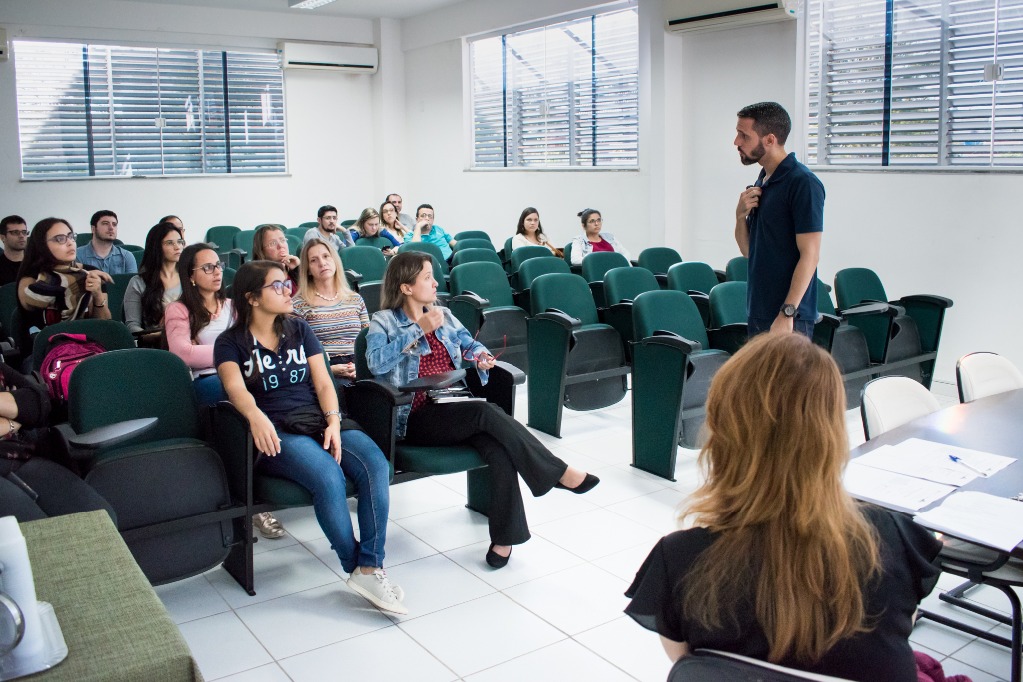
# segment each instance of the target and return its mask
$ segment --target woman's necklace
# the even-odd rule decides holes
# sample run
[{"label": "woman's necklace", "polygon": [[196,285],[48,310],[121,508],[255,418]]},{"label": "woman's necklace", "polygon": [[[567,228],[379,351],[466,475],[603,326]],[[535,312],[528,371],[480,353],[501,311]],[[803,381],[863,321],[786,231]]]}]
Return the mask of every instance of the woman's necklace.
[{"label": "woman's necklace", "polygon": [[207,305],[207,309],[211,316],[211,321],[219,319],[220,315],[222,311],[222,301],[217,300],[215,304],[214,310],[210,311]]},{"label": "woman's necklace", "polygon": [[315,296],[326,301],[331,302],[336,301],[339,295],[340,294],[336,293],[332,296],[329,297],[322,294],[318,291],[314,291]]}]

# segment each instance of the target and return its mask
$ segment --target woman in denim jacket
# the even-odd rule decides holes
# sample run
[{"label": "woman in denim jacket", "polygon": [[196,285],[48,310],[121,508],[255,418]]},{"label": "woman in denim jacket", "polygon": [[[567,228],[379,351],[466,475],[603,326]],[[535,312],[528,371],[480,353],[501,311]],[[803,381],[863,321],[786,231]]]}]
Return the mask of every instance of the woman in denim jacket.
[{"label": "woman in denim jacket", "polygon": [[[507,415],[499,406],[480,401],[435,404],[428,401],[425,393],[417,393],[411,406],[400,408],[396,434],[411,444],[427,446],[466,444],[478,450],[491,469],[492,479],[489,523],[492,542],[485,559],[494,569],[507,565],[512,545],[525,543],[530,537],[518,480],[520,474],[534,496],[540,497],[556,486],[583,494],[600,482],[597,477],[569,466],[549,452],[524,426]],[[497,360],[444,308],[434,306],[437,286],[430,258],[419,252],[397,254],[388,265],[382,287],[381,310],[372,316],[367,338],[367,364],[377,378],[399,387],[415,379],[454,370],[464,363],[474,364],[484,384]]]}]

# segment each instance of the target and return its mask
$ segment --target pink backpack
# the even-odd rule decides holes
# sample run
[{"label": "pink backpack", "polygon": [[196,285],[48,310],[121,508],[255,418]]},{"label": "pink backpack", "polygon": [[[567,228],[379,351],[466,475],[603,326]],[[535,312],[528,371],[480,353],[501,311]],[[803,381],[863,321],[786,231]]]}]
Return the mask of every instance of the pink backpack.
[{"label": "pink backpack", "polygon": [[40,366],[40,372],[51,398],[66,402],[68,397],[68,390],[70,378],[73,371],[83,360],[106,351],[102,345],[83,334],[71,333],[58,333],[50,337],[48,341],[49,347]]}]

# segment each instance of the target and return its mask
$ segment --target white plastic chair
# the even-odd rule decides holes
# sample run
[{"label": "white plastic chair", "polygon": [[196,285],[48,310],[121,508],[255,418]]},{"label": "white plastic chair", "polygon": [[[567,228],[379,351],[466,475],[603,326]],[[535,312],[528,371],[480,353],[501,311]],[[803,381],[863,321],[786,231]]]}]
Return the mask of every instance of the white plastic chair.
[{"label": "white plastic chair", "polygon": [[1016,389],[1023,388],[1023,373],[1010,361],[997,354],[989,352],[975,352],[963,356],[957,361],[956,374],[960,403],[966,403],[981,398]]},{"label": "white plastic chair", "polygon": [[861,407],[861,414],[865,436],[868,440],[915,419],[939,410],[941,406],[931,392],[918,382],[903,376],[887,376],[875,379],[867,383],[862,390]]}]

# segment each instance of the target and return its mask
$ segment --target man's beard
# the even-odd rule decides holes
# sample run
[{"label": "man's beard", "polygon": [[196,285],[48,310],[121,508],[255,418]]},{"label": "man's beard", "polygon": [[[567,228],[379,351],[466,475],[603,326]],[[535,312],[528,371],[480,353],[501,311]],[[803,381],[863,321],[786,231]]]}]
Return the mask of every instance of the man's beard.
[{"label": "man's beard", "polygon": [[739,149],[741,161],[743,165],[752,165],[758,162],[765,155],[765,151],[762,141],[747,155]]}]

